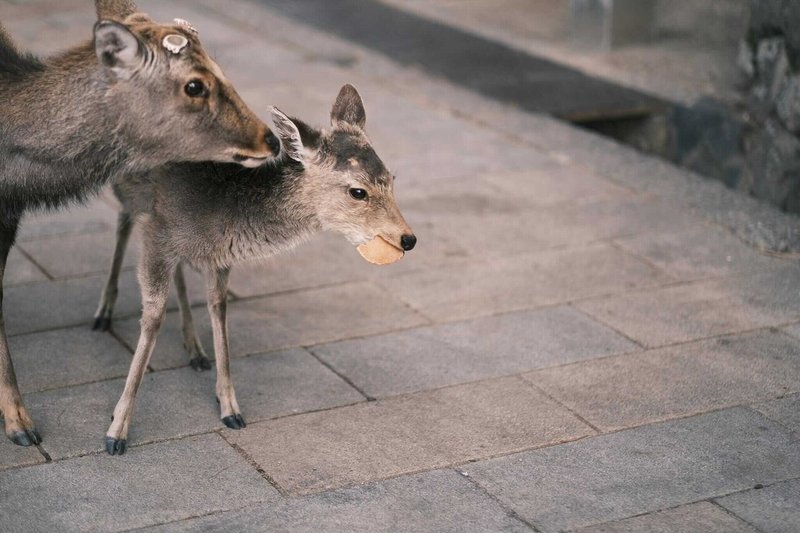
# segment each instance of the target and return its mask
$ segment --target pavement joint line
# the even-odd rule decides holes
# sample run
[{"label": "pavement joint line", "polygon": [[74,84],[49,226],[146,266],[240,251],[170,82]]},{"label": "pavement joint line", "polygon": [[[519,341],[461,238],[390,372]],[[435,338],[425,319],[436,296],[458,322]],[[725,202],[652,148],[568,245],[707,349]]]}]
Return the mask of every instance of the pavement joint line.
[{"label": "pavement joint line", "polygon": [[524,385],[529,387],[538,392],[553,402],[566,410],[587,426],[594,430],[598,435],[604,433],[601,429],[592,423],[574,409],[564,403],[549,393],[532,380],[524,379],[521,375],[517,374],[516,376]]},{"label": "pavement joint line", "polygon": [[789,433],[793,435],[797,435],[797,438],[792,440],[792,442],[800,442],[800,432],[799,432],[788,426],[782,421],[778,420],[759,410],[754,406],[764,403],[780,400],[799,393],[800,391],[789,391],[769,400],[762,401],[755,403],[748,404],[747,408],[756,413],[766,418],[784,429]]},{"label": "pavement joint line", "polygon": [[53,462],[53,460],[49,453],[42,447],[41,443],[35,445],[40,454],[42,455],[45,460],[45,463],[49,463]]},{"label": "pavement joint line", "polygon": [[[654,262],[646,256],[639,254],[627,249],[616,240],[630,238],[632,237],[612,237],[607,242],[611,247],[626,256],[633,258],[650,267],[663,275],[667,278],[673,280],[678,281],[679,279],[672,275],[662,267]],[[639,234],[638,236],[647,234]]]},{"label": "pavement joint line", "polygon": [[533,523],[525,519],[511,507],[502,501],[495,495],[489,491],[470,475],[466,472],[456,468],[452,469],[460,476],[465,479],[475,487],[484,495],[505,511],[508,516],[522,523],[536,533],[540,533],[543,531]]},{"label": "pavement joint line", "polygon": [[366,402],[373,402],[377,400],[376,398],[368,394],[358,386],[347,376],[339,371],[331,364],[321,358],[316,352],[309,348],[304,348],[307,353],[308,353],[322,365],[356,391],[365,398]]},{"label": "pavement joint line", "polygon": [[19,252],[31,263],[46,277],[48,281],[52,281],[56,278],[46,270],[28,251],[24,249],[24,244],[19,246],[19,243],[16,247]]},{"label": "pavement joint line", "polygon": [[136,352],[135,351],[132,346],[131,346],[121,337],[114,331],[112,327],[106,332],[119,343],[132,355]]},{"label": "pavement joint line", "polygon": [[749,525],[755,532],[760,533],[768,533],[763,530],[757,527],[753,524],[746,520],[742,517],[738,515],[733,511],[720,504],[715,497],[708,500],[710,504],[720,509],[725,513],[730,516],[744,523]]},{"label": "pavement joint line", "polygon": [[637,346],[645,351],[649,348],[639,341],[631,337],[619,329],[594,316],[570,303],[568,306],[588,319],[613,332]]},{"label": "pavement joint line", "polygon": [[220,437],[225,442],[236,451],[238,455],[242,458],[266,481],[284,498],[287,496],[287,492],[247,453],[247,451],[237,444],[229,441],[220,430],[216,432]]},{"label": "pavement joint line", "polygon": [[376,280],[377,281],[370,281],[371,284],[375,286],[382,292],[392,299],[394,299],[401,303],[406,309],[416,315],[419,315],[428,323],[424,325],[432,325],[436,322],[421,310],[417,309],[411,304],[402,298],[402,292],[396,295],[390,292],[381,282]]}]

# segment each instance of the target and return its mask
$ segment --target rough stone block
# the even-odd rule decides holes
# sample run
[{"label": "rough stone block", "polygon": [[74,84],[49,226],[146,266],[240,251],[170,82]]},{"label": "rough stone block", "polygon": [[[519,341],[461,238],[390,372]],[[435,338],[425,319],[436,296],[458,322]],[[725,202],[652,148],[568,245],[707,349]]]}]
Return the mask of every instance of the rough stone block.
[{"label": "rough stone block", "polygon": [[533,372],[524,376],[593,424],[607,431],[739,405],[771,399],[800,389],[800,342],[782,333],[758,333],[735,337],[729,337],[640,353],[624,355]]},{"label": "rough stone block", "polygon": [[751,487],[758,483],[768,484],[800,475],[800,457],[788,431],[751,410],[736,408],[681,420],[647,426],[575,442],[476,463],[463,469],[492,494],[542,531],[558,531],[599,524],[726,494]]},{"label": "rough stone block", "polygon": [[478,380],[624,352],[636,351],[639,347],[567,306],[551,309],[516,313],[476,320],[318,346],[312,350],[372,397],[382,397]]},{"label": "rough stone block", "polygon": [[277,499],[278,495],[274,488],[216,434],[145,446],[126,456],[94,455],[0,473],[0,496],[3,518],[3,529],[7,531],[115,531],[132,529]]},{"label": "rough stone block", "polygon": [[567,411],[518,378],[502,378],[493,380],[316,413],[284,418],[253,425],[244,432],[225,431],[225,437],[245,450],[277,484],[292,493],[310,493],[448,465],[578,438],[594,432]]}]

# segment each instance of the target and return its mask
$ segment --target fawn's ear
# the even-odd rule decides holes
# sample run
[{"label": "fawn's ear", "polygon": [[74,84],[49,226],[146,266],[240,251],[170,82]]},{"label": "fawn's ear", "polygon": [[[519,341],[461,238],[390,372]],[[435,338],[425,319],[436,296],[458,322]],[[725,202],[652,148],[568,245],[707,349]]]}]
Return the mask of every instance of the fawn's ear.
[{"label": "fawn's ear", "polygon": [[128,0],[95,0],[95,4],[98,20],[109,20],[122,21],[132,14],[138,11],[136,4],[132,1]]},{"label": "fawn's ear", "polygon": [[271,130],[279,140],[281,145],[281,152],[291,159],[298,162],[305,164],[306,160],[306,150],[299,130],[295,122],[274,106],[269,109],[268,121]]},{"label": "fawn's ear", "polygon": [[334,127],[339,123],[346,123],[363,129],[365,125],[366,119],[364,105],[361,97],[356,89],[351,84],[347,84],[342,87],[331,111],[331,122]]},{"label": "fawn's ear", "polygon": [[113,21],[104,20],[96,22],[94,30],[94,43],[97,56],[101,64],[112,69],[117,73],[122,73],[133,69],[140,64],[144,54],[138,38],[125,26]]}]

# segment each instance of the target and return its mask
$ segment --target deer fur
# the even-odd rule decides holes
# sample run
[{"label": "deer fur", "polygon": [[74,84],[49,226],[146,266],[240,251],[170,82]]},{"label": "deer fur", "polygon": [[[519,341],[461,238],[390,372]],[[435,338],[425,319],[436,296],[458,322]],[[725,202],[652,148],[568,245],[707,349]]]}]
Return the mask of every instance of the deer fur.
[{"label": "deer fur", "polygon": [[[207,160],[239,162],[253,167],[263,163],[271,153],[265,139],[269,129],[243,102],[212,59],[204,51],[195,31],[182,23],[159,24],[137,11],[134,3],[124,0],[96,1],[96,11],[102,18],[94,25],[94,39],[44,61],[20,52],[0,26],[0,213],[0,285],[23,213],[38,208],[57,208],[95,192],[113,176],[145,171],[170,162]],[[21,401],[0,312],[0,405],[8,438],[20,445],[38,444],[41,439]],[[164,39],[171,34],[186,45],[176,54],[165,49]],[[190,95],[189,83],[193,89],[204,89]]]},{"label": "deer fur", "polygon": [[[272,108],[271,129],[280,141],[280,159],[256,169],[210,163],[170,165],[149,174],[125,177],[113,186],[122,207],[117,245],[112,270],[97,311],[95,326],[101,329],[110,328],[119,270],[133,219],[140,223],[143,243],[138,272],[143,302],[140,336],[128,377],[106,437],[106,450],[113,455],[125,453],[134,399],[150,357],[164,314],[170,281],[174,275],[183,323],[184,340],[195,370],[211,368],[194,330],[180,264],[186,263],[205,274],[208,292],[207,304],[212,325],[217,373],[216,392],[224,424],[236,430],[245,426],[230,374],[226,317],[228,275],[233,265],[244,261],[271,256],[296,246],[318,231],[329,230],[339,232],[354,246],[380,236],[396,246],[411,250],[416,240],[396,205],[393,192],[393,178],[371,146],[363,129],[365,115],[362,100],[352,85],[342,88],[331,113],[332,130],[321,132]],[[366,191],[367,198],[355,199],[352,190]]]}]

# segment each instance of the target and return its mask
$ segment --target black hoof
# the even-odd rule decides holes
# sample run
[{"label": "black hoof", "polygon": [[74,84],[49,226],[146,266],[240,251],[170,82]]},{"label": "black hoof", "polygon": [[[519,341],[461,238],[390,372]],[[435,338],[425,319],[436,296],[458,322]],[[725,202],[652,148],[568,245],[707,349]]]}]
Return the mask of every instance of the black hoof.
[{"label": "black hoof", "polygon": [[11,441],[20,446],[28,446],[40,444],[42,440],[40,436],[36,430],[32,429],[27,430],[19,431],[14,432],[10,437]]},{"label": "black hoof", "polygon": [[127,443],[125,439],[116,439],[112,437],[106,436],[105,439],[105,443],[106,451],[111,455],[121,455],[125,453],[126,449]]},{"label": "black hoof", "polygon": [[193,369],[197,371],[201,371],[210,370],[212,367],[211,361],[207,357],[201,356],[197,356],[190,360],[190,364]]},{"label": "black hoof", "polygon": [[111,328],[111,323],[112,321],[110,317],[104,316],[99,316],[101,317],[96,317],[93,325],[92,329],[96,331],[109,331]]},{"label": "black hoof", "polygon": [[238,430],[246,427],[246,424],[241,414],[227,416],[222,418],[223,423],[229,428]]}]

